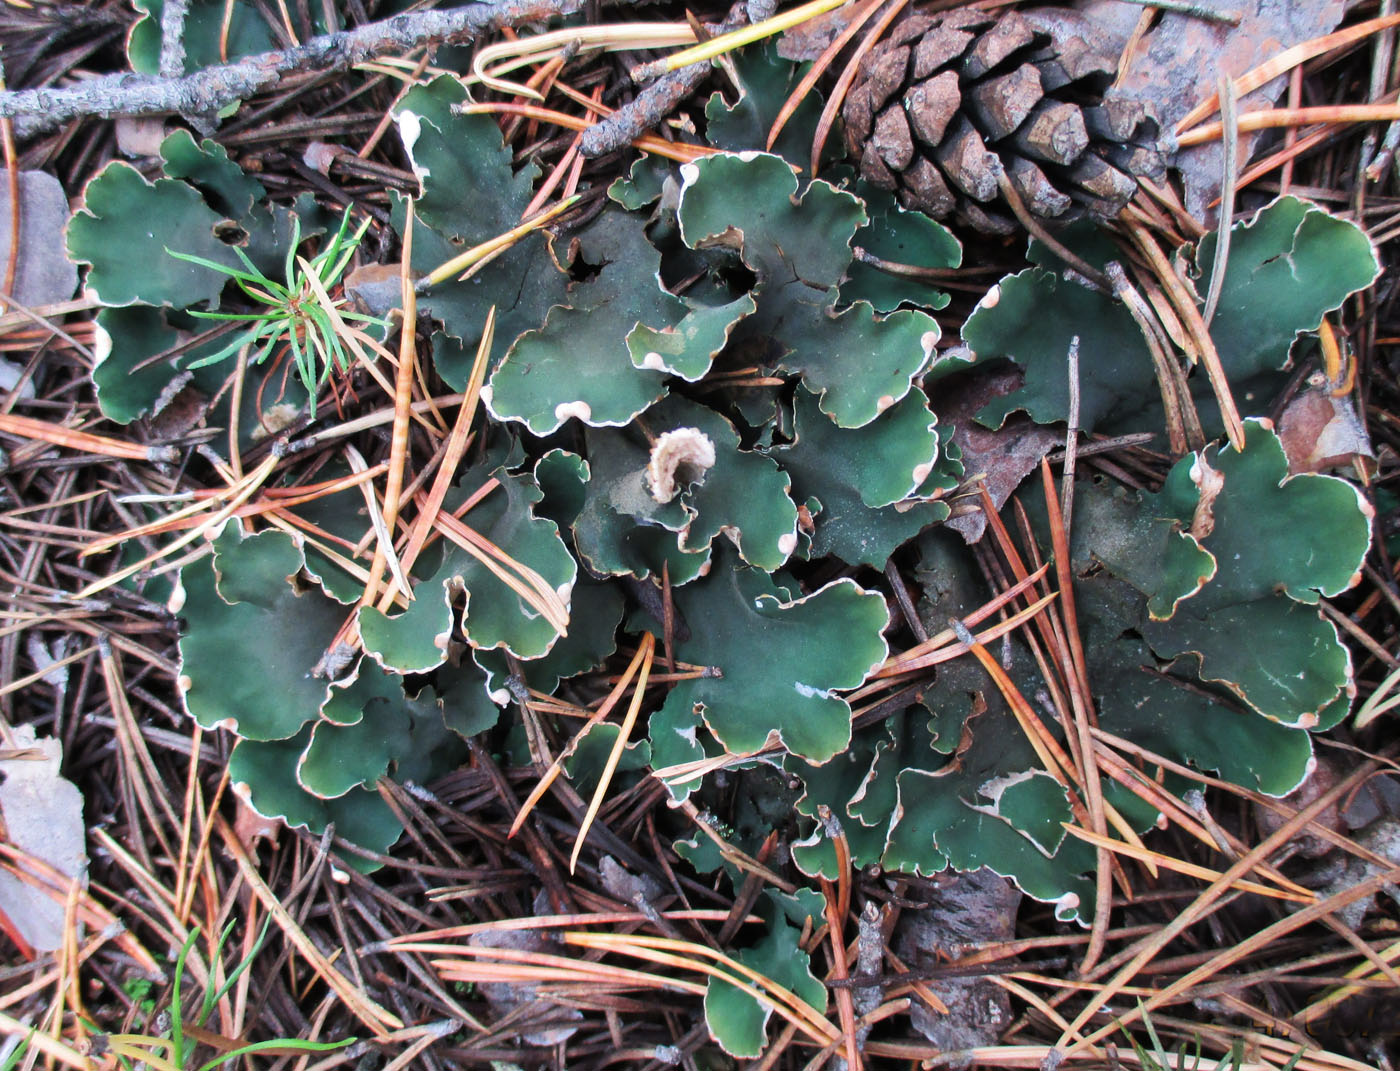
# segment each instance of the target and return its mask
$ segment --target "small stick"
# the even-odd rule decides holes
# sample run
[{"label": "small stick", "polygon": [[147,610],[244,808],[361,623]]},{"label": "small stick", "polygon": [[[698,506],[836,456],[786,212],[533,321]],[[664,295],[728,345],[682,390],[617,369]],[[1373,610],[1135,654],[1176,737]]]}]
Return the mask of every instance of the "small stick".
[{"label": "small stick", "polygon": [[1018,220],[1032,236],[1043,243],[1063,261],[1101,291],[1112,292],[1112,287],[1105,275],[1070,250],[1056,238],[1029,212],[1000,160],[994,156],[989,159],[989,169],[995,177],[1001,194]]},{"label": "small stick", "polygon": [[176,79],[121,73],[89,79],[71,87],[0,92],[0,117],[16,118],[16,135],[23,138],[51,130],[74,118],[211,113],[279,85],[285,75],[346,70],[383,53],[404,54],[428,44],[455,44],[507,25],[545,20],[552,16],[578,14],[584,0],[506,0],[500,3],[472,3],[450,9],[408,12],[349,30],[317,36],[296,47],[246,56],[235,62],[211,66]]},{"label": "small stick", "polygon": [[1081,398],[1079,356],[1080,337],[1076,334],[1072,337],[1067,355],[1067,366],[1069,381],[1069,406],[1065,453],[1061,489],[1063,523],[1067,539],[1071,530],[1075,475],[1080,418]]},{"label": "small stick", "polygon": [[1187,0],[1125,0],[1127,2],[1197,18],[1207,21],[1227,24],[1233,26],[1239,26],[1242,16],[1235,12],[1218,10]]},{"label": "small stick", "polygon": [[1220,79],[1221,123],[1224,134],[1222,143],[1223,171],[1218,229],[1210,281],[1202,315],[1203,321],[1208,328],[1217,309],[1222,291],[1228,258],[1233,218],[1238,167],[1238,126],[1237,103],[1234,84],[1227,76]]},{"label": "small stick", "polygon": [[928,633],[919,617],[913,601],[896,564],[891,558],[886,564],[884,572],[907,624],[921,645],[929,640]]},{"label": "small stick", "polygon": [[578,149],[582,157],[591,159],[606,155],[627,146],[647,131],[657,126],[684,100],[692,94],[710,73],[709,67],[695,65],[666,75],[646,87],[630,102],[620,107],[605,119],[589,127],[583,133]]},{"label": "small stick", "polygon": [[184,40],[185,25],[189,7],[189,0],[165,0],[160,17],[161,29],[161,44],[158,65],[159,76],[166,79],[177,78],[184,74],[186,55]]}]

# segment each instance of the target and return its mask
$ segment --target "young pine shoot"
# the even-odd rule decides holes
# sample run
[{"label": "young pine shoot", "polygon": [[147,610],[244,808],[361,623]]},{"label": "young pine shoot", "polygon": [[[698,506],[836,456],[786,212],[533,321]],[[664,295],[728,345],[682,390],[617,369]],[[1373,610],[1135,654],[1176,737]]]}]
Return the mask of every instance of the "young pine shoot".
[{"label": "young pine shoot", "polygon": [[345,297],[326,300],[344,273],[369,224],[368,218],[350,234],[350,212],[347,208],[337,232],[311,260],[296,255],[302,241],[299,218],[293,217],[293,232],[285,260],[285,284],[269,279],[237,245],[232,248],[247,270],[236,269],[201,257],[166,249],[174,257],[229,275],[248,298],[262,306],[259,310],[245,313],[190,310],[192,316],[208,319],[248,323],[248,327],[222,349],[191,364],[192,368],[218,363],[249,346],[249,364],[257,364],[283,349],[290,351],[299,376],[310,397],[311,416],[315,417],[317,395],[334,370],[346,371],[350,363],[336,328],[336,320],[383,328],[388,321],[344,308]]}]

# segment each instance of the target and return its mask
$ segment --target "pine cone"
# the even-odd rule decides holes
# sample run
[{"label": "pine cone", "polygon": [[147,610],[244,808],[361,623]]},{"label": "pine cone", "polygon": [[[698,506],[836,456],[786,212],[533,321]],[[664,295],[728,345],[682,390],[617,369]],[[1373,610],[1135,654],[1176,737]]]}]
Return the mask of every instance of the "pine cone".
[{"label": "pine cone", "polygon": [[992,14],[962,10],[933,15],[911,13],[898,20],[863,59],[843,108],[846,141],[865,179],[882,188],[898,191],[902,203],[939,219],[954,215],[980,230],[1008,234],[1019,229],[1000,190],[1002,168],[1027,211],[1041,220],[1068,221],[1086,213],[1107,217],[1115,216],[1136,189],[1135,175],[1161,176],[1164,161],[1155,144],[1157,125],[1139,104],[1105,95],[1119,62],[1108,41],[1085,17],[1070,9],[1041,8]]}]

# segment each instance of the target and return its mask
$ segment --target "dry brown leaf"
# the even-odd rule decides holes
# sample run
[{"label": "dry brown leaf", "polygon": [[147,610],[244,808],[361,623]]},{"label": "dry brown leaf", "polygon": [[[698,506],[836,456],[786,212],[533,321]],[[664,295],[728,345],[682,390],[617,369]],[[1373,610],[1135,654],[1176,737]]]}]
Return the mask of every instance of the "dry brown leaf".
[{"label": "dry brown leaf", "polygon": [[[892,945],[910,971],[926,971],[959,958],[981,946],[1011,939],[1015,935],[1016,915],[1023,895],[1012,883],[987,868],[965,873],[952,872],[911,891],[910,898],[926,902],[927,907],[904,909],[892,937]],[[952,1054],[996,1043],[1013,1020],[1009,994],[989,979],[973,975],[940,978],[932,985],[949,1010],[947,1015],[936,1014],[919,1002],[910,1009],[913,1027],[940,1048]],[[949,1066],[955,1068],[969,1066],[971,1056],[960,1063],[955,1059]]]},{"label": "dry brown leaf", "polygon": [[[1158,24],[1143,37],[1128,62],[1115,93],[1122,98],[1139,102],[1155,114],[1162,129],[1167,131],[1194,106],[1215,92],[1221,75],[1235,78],[1289,47],[1330,32],[1342,18],[1346,6],[1342,0],[1316,0],[1306,3],[1279,3],[1275,0],[1212,0],[1207,6],[1240,16],[1237,26],[1184,14],[1162,11]],[[1208,221],[1210,203],[1219,196],[1222,184],[1222,149],[1219,142],[1182,150],[1171,163],[1182,173],[1185,208],[1199,220]],[[1118,31],[1124,45],[1142,10],[1140,6],[1116,0],[1088,0],[1079,7],[1098,25]],[[1288,81],[1284,77],[1240,99],[1240,112],[1266,109],[1276,102]],[[1241,163],[1251,155],[1259,135],[1241,137]]]},{"label": "dry brown leaf", "polygon": [[1318,376],[1286,406],[1279,420],[1279,434],[1292,473],[1315,472],[1354,467],[1357,457],[1374,459],[1375,455],[1368,436],[1349,397],[1332,395],[1323,377]]},{"label": "dry brown leaf", "polygon": [[[954,427],[953,440],[963,453],[964,470],[969,478],[982,473],[984,485],[998,510],[1045,454],[1063,444],[1064,432],[1035,424],[1023,414],[1012,414],[998,430],[987,429],[974,421],[973,416],[993,400],[1019,388],[1023,377],[1017,369],[1005,369],[990,373],[982,372],[939,384],[932,405],[942,427]],[[946,523],[970,543],[978,542],[985,528],[985,517],[980,508],[963,514],[956,511]]]}]

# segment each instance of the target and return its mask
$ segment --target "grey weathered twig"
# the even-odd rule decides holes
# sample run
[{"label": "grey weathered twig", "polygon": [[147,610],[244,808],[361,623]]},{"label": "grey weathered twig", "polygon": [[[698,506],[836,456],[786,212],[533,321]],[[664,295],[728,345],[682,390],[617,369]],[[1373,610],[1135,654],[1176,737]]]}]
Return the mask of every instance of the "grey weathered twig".
[{"label": "grey weathered twig", "polygon": [[161,47],[159,61],[159,76],[167,79],[181,76],[184,72],[186,54],[184,44],[184,32],[189,6],[189,0],[166,0],[161,12]]},{"label": "grey weathered twig", "polygon": [[664,76],[645,88],[631,101],[606,118],[584,131],[580,143],[580,153],[588,159],[605,155],[631,143],[634,139],[661,122],[682,101],[687,98],[710,73],[709,65],[695,64]]},{"label": "grey weathered twig", "polygon": [[444,10],[410,12],[350,30],[322,35],[291,49],[256,54],[226,65],[210,67],[180,78],[163,78],[134,74],[121,74],[95,78],[74,86],[0,92],[0,117],[14,118],[16,136],[24,137],[49,130],[75,118],[145,115],[211,113],[277,85],[283,75],[302,72],[343,70],[385,52],[405,52],[431,42],[435,44],[461,42],[493,29],[581,12],[586,0],[506,0],[500,3],[477,3]]},{"label": "grey weathered twig", "polygon": [[[631,101],[603,120],[584,131],[580,143],[580,153],[586,158],[597,158],[621,148],[661,122],[709,76],[712,67],[706,63],[696,63],[664,75],[646,87]],[[726,33],[743,25],[747,22],[747,4],[734,4],[724,23],[705,27],[712,34]]]}]

